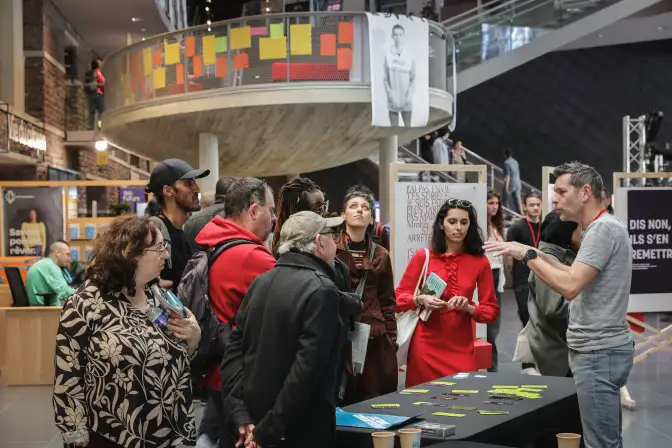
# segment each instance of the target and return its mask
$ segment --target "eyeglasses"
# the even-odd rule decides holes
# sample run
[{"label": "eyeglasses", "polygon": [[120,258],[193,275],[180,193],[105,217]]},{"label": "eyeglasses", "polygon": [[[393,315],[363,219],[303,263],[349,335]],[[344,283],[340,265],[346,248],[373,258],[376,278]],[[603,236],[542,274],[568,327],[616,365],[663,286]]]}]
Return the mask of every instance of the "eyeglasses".
[{"label": "eyeglasses", "polygon": [[456,199],[452,198],[454,199],[449,199],[447,202],[449,206],[465,208],[469,209],[473,209],[472,203],[471,202],[466,200]]},{"label": "eyeglasses", "polygon": [[329,207],[329,200],[327,200],[323,203],[316,203],[314,206],[314,212],[323,216],[324,216],[328,213]]},{"label": "eyeglasses", "polygon": [[162,253],[168,249],[168,244],[166,241],[162,241],[159,245],[144,249],[147,251],[152,251]]},{"label": "eyeglasses", "polygon": [[320,232],[320,235],[325,235],[323,236],[331,235],[333,239],[336,244],[339,244],[342,238],[342,236],[340,232],[336,232],[332,230],[325,232]]}]

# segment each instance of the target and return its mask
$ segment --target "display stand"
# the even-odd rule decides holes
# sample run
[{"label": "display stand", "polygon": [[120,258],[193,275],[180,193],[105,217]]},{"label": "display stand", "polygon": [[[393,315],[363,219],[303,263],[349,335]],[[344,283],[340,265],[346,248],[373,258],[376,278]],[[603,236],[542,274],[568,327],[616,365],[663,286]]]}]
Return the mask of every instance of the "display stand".
[{"label": "display stand", "polygon": [[[614,207],[616,216],[627,225],[633,240],[633,256],[638,255],[639,246],[646,246],[643,251],[663,249],[667,254],[672,247],[669,242],[670,228],[658,229],[662,222],[671,223],[665,216],[668,209],[667,203],[647,207],[647,201],[637,200],[638,216],[631,216],[628,197],[630,192],[634,191],[650,193],[657,196],[652,202],[656,202],[661,195],[672,195],[672,188],[650,187],[622,187],[622,181],[629,179],[672,179],[672,173],[662,172],[658,173],[613,173],[614,193]],[[667,259],[649,264],[645,263],[633,270],[633,283],[627,312],[659,312],[672,311],[672,287],[664,291],[651,289],[660,284],[665,285],[665,281],[639,281],[634,285],[635,276],[647,276],[651,278],[659,278],[665,274]],[[638,340],[634,348],[642,352],[634,357],[635,364],[662,350],[672,352],[672,325],[660,330],[628,314],[627,318],[629,322],[645,329],[651,335],[643,335],[632,331],[634,338]],[[635,409],[636,403],[624,387],[621,394],[621,401],[624,407]],[[647,291],[639,291],[642,283],[646,284]],[[659,232],[651,233],[652,228]],[[637,261],[640,257],[636,256],[633,261]],[[653,258],[654,261],[662,258]]]}]

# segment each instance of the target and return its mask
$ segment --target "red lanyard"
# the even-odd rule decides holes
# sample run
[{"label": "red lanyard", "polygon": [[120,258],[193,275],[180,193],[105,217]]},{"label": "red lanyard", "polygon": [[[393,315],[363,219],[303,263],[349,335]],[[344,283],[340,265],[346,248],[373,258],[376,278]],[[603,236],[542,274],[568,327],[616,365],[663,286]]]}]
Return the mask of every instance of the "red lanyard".
[{"label": "red lanyard", "polygon": [[540,238],[540,234],[541,228],[540,230],[540,226],[535,238],[535,234],[533,228],[529,219],[525,218],[529,228],[530,232],[531,233],[535,249],[536,247],[537,249],[539,244]]},{"label": "red lanyard", "polygon": [[607,208],[605,208],[600,212],[599,212],[597,216],[591,222],[591,223],[596,221],[598,219],[604,214],[608,212]]}]

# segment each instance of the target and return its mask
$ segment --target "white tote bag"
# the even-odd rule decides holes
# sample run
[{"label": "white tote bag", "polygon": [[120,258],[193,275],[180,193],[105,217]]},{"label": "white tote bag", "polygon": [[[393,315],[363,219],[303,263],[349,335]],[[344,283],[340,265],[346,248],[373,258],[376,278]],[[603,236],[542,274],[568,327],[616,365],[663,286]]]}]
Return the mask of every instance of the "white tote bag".
[{"label": "white tote bag", "polygon": [[516,346],[515,351],[513,358],[513,362],[532,363],[536,362],[532,353],[529,342],[527,333],[529,322],[520,332],[517,338]]},{"label": "white tote bag", "polygon": [[[405,312],[396,314],[397,328],[397,339],[398,349],[397,354],[398,366],[402,367],[406,366],[409,348],[411,340],[419,319],[417,311],[412,309]],[[420,294],[421,289],[428,276],[429,250],[425,248],[425,261],[414,292],[414,297]]]}]

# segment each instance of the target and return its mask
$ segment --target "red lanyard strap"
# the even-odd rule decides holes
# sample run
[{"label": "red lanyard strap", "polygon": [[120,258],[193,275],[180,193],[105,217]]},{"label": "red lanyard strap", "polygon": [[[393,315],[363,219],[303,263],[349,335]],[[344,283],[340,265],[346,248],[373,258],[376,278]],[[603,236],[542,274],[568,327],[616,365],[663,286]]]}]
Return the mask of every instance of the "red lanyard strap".
[{"label": "red lanyard strap", "polygon": [[525,218],[529,228],[530,232],[531,233],[535,249],[536,247],[537,249],[539,244],[540,238],[541,226],[539,226],[539,229],[536,235],[536,237],[533,228],[529,219]]},{"label": "red lanyard strap", "polygon": [[597,220],[598,219],[604,214],[608,212],[607,208],[604,208],[603,210],[599,212],[597,216],[591,222],[591,223]]}]

